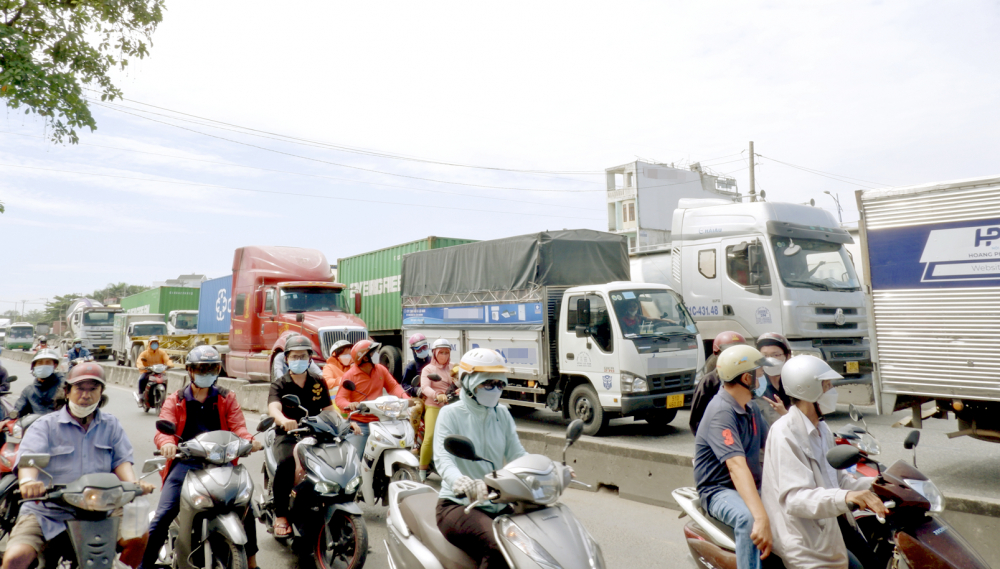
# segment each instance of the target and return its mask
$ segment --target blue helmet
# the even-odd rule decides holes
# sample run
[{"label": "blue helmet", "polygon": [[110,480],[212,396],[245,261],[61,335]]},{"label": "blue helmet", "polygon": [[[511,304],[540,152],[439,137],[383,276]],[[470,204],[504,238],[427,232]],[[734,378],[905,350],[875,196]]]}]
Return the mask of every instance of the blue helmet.
[{"label": "blue helmet", "polygon": [[198,346],[193,349],[187,354],[186,361],[187,366],[202,364],[221,364],[222,360],[221,356],[214,346],[202,345],[204,346]]}]

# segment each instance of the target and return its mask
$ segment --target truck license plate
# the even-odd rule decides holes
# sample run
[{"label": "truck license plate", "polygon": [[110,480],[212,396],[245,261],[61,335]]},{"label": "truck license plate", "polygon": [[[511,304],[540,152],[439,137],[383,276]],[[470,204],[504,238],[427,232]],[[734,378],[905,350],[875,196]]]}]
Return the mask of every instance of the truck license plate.
[{"label": "truck license plate", "polygon": [[859,362],[855,361],[847,361],[846,364],[846,373],[855,374],[859,373]]},{"label": "truck license plate", "polygon": [[684,394],[678,394],[676,395],[668,395],[667,398],[666,406],[668,409],[673,408],[683,407],[684,403]]}]

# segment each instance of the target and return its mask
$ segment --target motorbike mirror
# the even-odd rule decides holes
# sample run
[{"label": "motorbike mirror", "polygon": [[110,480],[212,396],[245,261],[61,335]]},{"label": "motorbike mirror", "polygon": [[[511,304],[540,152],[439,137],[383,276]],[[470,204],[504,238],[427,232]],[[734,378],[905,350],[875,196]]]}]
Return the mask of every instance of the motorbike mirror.
[{"label": "motorbike mirror", "polygon": [[444,447],[449,453],[466,460],[475,461],[484,460],[478,456],[476,452],[474,443],[468,437],[457,435],[447,436],[444,442]]},{"label": "motorbike mirror", "polygon": [[585,425],[583,421],[577,418],[576,420],[572,421],[568,427],[566,435],[567,445],[570,445],[576,442],[581,437]]},{"label": "motorbike mirror", "polygon": [[862,457],[861,451],[855,447],[850,445],[835,445],[827,454],[827,461],[834,469],[841,470],[849,468],[859,462]]},{"label": "motorbike mirror", "polygon": [[853,421],[861,421],[861,414],[854,404],[852,402],[849,406],[849,415]]},{"label": "motorbike mirror", "polygon": [[286,405],[293,407],[297,407],[301,406],[300,398],[296,395],[288,394],[290,395],[285,395],[281,397],[281,401]]},{"label": "motorbike mirror", "polygon": [[14,375],[8,377],[8,381],[11,382],[16,381],[18,378],[18,376]]},{"label": "motorbike mirror", "polygon": [[18,462],[18,467],[23,468],[27,467],[43,469],[49,464],[50,456],[49,454],[22,454]]},{"label": "motorbike mirror", "polygon": [[176,435],[176,426],[173,422],[166,420],[158,420],[155,422],[155,426],[158,432],[169,435]]},{"label": "motorbike mirror", "polygon": [[158,471],[163,467],[165,467],[167,460],[165,457],[155,457],[144,461],[142,472],[144,474],[153,472]]},{"label": "motorbike mirror", "polygon": [[354,382],[350,380],[347,380],[342,383],[340,387],[348,391],[352,391],[352,392],[356,390],[356,386]]},{"label": "motorbike mirror", "polygon": [[904,448],[908,450],[915,449],[918,445],[920,437],[920,431],[914,430],[909,433],[904,441]]},{"label": "motorbike mirror", "polygon": [[428,375],[429,379],[430,379],[434,381],[440,381],[442,380],[439,374],[433,373]]},{"label": "motorbike mirror", "polygon": [[261,420],[258,424],[256,430],[259,432],[263,432],[267,430],[273,426],[274,422],[274,418],[269,416]]}]

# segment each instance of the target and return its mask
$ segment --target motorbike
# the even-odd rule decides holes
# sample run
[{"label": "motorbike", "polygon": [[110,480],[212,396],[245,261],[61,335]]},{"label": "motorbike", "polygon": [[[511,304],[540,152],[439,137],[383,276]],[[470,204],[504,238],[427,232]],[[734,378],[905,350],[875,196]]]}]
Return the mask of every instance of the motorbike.
[{"label": "motorbike", "polygon": [[847,470],[853,474],[864,477],[877,477],[879,473],[879,464],[869,457],[879,455],[881,450],[878,441],[871,435],[863,418],[855,406],[850,404],[850,415],[853,421],[861,421],[863,428],[853,424],[846,425],[834,432],[835,443],[839,445],[851,445],[859,449],[863,456],[856,465]]},{"label": "motorbike", "polygon": [[[349,419],[358,414],[373,414],[380,420],[369,423],[370,433],[361,462],[362,481],[361,486],[361,497],[368,504],[374,505],[379,499],[384,505],[388,497],[389,483],[403,480],[418,480],[419,461],[410,450],[413,445],[415,433],[408,419],[409,400],[389,395],[385,395],[370,401],[362,402],[355,411],[350,414]],[[352,382],[346,382],[340,388],[354,391],[355,387]]]},{"label": "motorbike", "polygon": [[[351,428],[350,423],[339,418],[335,412],[325,411],[318,415],[301,419],[298,428],[287,433],[300,438],[294,447],[295,475],[289,506],[289,520],[293,530],[291,539],[276,537],[279,542],[289,544],[302,557],[312,556],[318,569],[359,569],[364,565],[368,552],[368,534],[362,511],[355,501],[362,480],[359,461],[355,448],[345,439]],[[273,417],[262,417],[256,430],[265,433],[264,494],[259,496],[255,505],[255,514],[270,533],[274,534],[273,480],[278,464],[272,449],[275,436]],[[286,406],[300,407],[300,399],[294,395],[287,395],[282,398]]]},{"label": "motorbike", "polygon": [[43,415],[31,414],[21,418],[11,418],[0,422],[0,436],[4,437],[3,443],[0,447],[0,539],[8,536],[12,530],[18,516],[20,508],[17,477],[13,472],[17,451],[25,430],[36,420]]},{"label": "motorbike", "polygon": [[[249,471],[242,465],[232,465],[235,459],[250,456],[253,444],[229,431],[211,431],[179,444],[175,460],[196,461],[201,468],[189,471],[183,481],[179,513],[169,528],[167,540],[159,553],[158,564],[181,569],[200,567],[206,569],[245,569],[247,565],[245,547],[247,540],[242,520],[250,508],[254,487]],[[155,426],[160,433],[176,435],[176,425],[170,421],[158,420]]]},{"label": "motorbike", "polygon": [[[2,416],[0,419],[10,419],[15,418],[14,404],[10,402],[11,392],[8,385],[7,389],[3,391],[0,391],[0,412],[2,412]],[[7,378],[8,383],[12,383],[18,379],[17,375],[12,375]]]},{"label": "motorbike", "polygon": [[[116,565],[117,545],[121,517],[112,514],[142,494],[140,484],[122,481],[113,473],[88,473],[70,484],[58,484],[51,486],[46,494],[31,501],[51,503],[72,512],[74,517],[67,521],[67,531],[57,537],[39,556],[38,567],[57,567],[67,563],[71,569],[82,567],[91,568],[111,568]],[[18,466],[36,468],[44,474],[50,458],[48,454],[24,454],[19,458]],[[67,537],[71,546],[62,548],[57,543]],[[106,536],[115,536],[109,540]]]},{"label": "motorbike", "polygon": [[[899,459],[887,468],[875,462],[878,473],[871,490],[882,500],[889,512],[885,519],[868,512],[855,512],[855,518],[862,533],[873,549],[877,566],[895,569],[932,567],[949,568],[985,569],[990,566],[959,533],[938,514],[944,511],[945,500],[937,486],[916,468],[916,451],[921,432],[913,429],[904,441],[904,448],[913,451],[913,465]],[[870,460],[870,454],[852,445],[837,445],[827,453],[827,461],[836,469],[846,469],[856,465],[862,460]],[[851,409],[852,420],[861,415],[852,404]]]},{"label": "motorbike", "polygon": [[145,413],[154,408],[158,416],[166,398],[167,380],[165,373],[167,366],[164,364],[155,364],[146,369],[150,370],[145,388],[141,397],[137,394],[133,393]]},{"label": "motorbike", "polygon": [[[565,452],[582,435],[584,424],[577,419],[568,427],[562,465],[543,455],[526,455],[511,462],[499,470],[495,470],[483,479],[490,491],[489,496],[472,503],[465,509],[467,513],[485,500],[500,504],[509,504],[514,512],[498,516],[493,523],[494,534],[506,561],[512,569],[571,567],[605,568],[600,546],[568,507],[557,502],[570,483],[584,484],[572,479],[572,471],[565,463]],[[398,569],[473,569],[480,563],[447,541],[436,525],[435,512],[438,494],[431,486],[411,481],[399,481],[390,483],[387,548],[391,567]],[[474,445],[467,437],[449,435],[443,443],[447,451],[464,460],[486,461],[477,455]]]},{"label": "motorbike", "polygon": [[91,362],[96,361],[92,355],[87,355],[89,356],[76,358],[69,360],[68,365],[68,370],[66,371],[71,371],[75,366],[85,362]]}]

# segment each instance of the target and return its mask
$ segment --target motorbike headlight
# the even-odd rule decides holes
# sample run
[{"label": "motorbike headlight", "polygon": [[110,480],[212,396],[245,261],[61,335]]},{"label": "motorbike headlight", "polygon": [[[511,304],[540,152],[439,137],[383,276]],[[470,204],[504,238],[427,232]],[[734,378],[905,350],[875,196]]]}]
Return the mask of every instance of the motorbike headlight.
[{"label": "motorbike headlight", "polygon": [[17,439],[23,438],[23,432],[24,430],[21,425],[15,424],[12,429],[11,437]]},{"label": "motorbike headlight", "polygon": [[355,493],[358,489],[362,481],[362,479],[359,475],[349,482],[345,488],[346,494],[351,494]]},{"label": "motorbike headlight", "polygon": [[562,490],[563,486],[554,471],[547,475],[519,475],[518,478],[531,490],[533,501],[539,504],[546,505],[553,503],[558,499]]},{"label": "motorbike headlight", "polygon": [[578,519],[573,518],[580,536],[581,540],[584,544],[588,555],[589,569],[605,569],[603,555],[599,545],[593,538],[583,525]]},{"label": "motorbike headlight", "polygon": [[340,492],[340,487],[338,484],[331,482],[326,482],[322,481],[315,484],[315,489],[317,493],[322,494],[336,494]]},{"label": "motorbike headlight", "polygon": [[930,504],[930,512],[944,512],[945,502],[943,495],[933,482],[929,480],[922,480],[904,479],[904,483],[927,499]]},{"label": "motorbike headlight", "polygon": [[622,371],[620,378],[621,391],[623,394],[644,392],[648,392],[648,384],[645,378],[636,374],[626,371]]},{"label": "motorbike headlight", "polygon": [[860,448],[872,456],[879,455],[880,453],[880,446],[876,439],[869,434],[865,433],[860,436]]},{"label": "motorbike headlight", "polygon": [[409,406],[408,401],[404,400],[397,400],[393,401],[386,401],[375,406],[388,417],[394,419],[398,418]]},{"label": "motorbike headlight", "polygon": [[501,518],[500,525],[500,529],[504,538],[541,567],[545,569],[562,569],[554,557],[550,554],[535,541],[531,538],[518,526],[508,518]]},{"label": "motorbike headlight", "polygon": [[195,509],[202,510],[212,507],[214,502],[208,491],[203,484],[194,477],[191,477],[186,489],[188,497]]},{"label": "motorbike headlight", "polygon": [[78,508],[91,511],[111,511],[118,508],[126,502],[123,489],[119,487],[108,489],[103,489],[87,487],[82,492],[76,493],[67,493],[63,495],[63,499],[69,504]]},{"label": "motorbike headlight", "polygon": [[239,456],[240,444],[240,440],[235,440],[228,443],[225,447],[225,462],[230,462],[234,460]]}]

